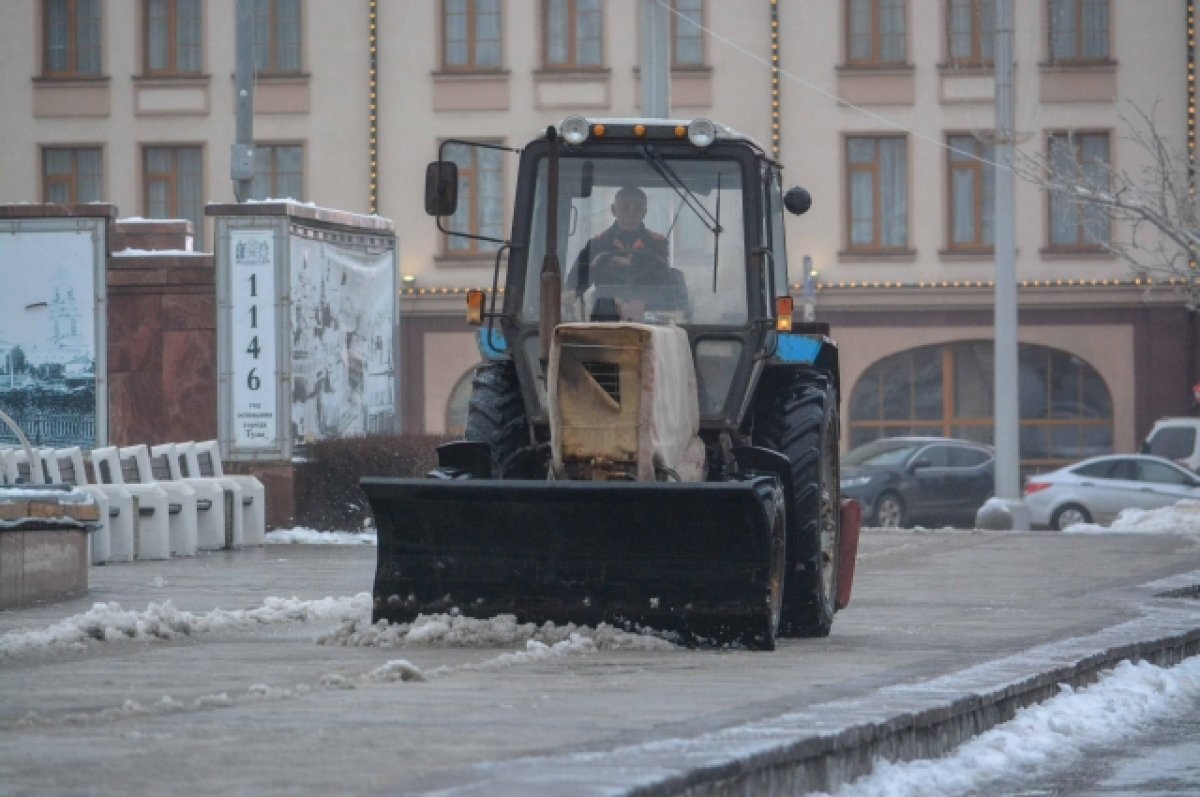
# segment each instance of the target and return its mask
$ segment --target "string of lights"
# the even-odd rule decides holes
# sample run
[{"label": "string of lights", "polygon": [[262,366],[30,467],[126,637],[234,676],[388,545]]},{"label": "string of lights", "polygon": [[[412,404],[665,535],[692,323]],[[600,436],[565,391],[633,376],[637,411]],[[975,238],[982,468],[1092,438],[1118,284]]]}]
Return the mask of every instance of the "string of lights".
[{"label": "string of lights", "polygon": [[369,197],[368,205],[370,214],[377,214],[378,210],[378,137],[377,133],[378,121],[378,0],[369,0],[368,5],[369,29],[368,33],[369,49],[368,74],[369,80],[368,148],[369,158]]},{"label": "string of lights", "polygon": [[771,55],[772,67],[771,71],[772,125],[771,139],[773,156],[778,160],[781,149],[780,52],[778,6],[778,0],[771,0]]}]

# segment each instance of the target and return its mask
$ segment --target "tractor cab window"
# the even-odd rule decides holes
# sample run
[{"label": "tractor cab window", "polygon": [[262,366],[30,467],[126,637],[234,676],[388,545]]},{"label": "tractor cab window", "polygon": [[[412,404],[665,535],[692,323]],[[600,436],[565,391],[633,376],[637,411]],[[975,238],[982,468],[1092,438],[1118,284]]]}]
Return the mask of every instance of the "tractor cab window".
[{"label": "tractor cab window", "polygon": [[[736,160],[677,158],[669,154],[595,157],[564,153],[559,161],[559,259],[562,272],[562,321],[623,320],[647,323],[744,326],[748,318],[742,173]],[[539,269],[544,255],[546,212],[546,162],[540,162],[531,223],[529,263],[521,314],[522,322],[536,322],[539,311]]]}]

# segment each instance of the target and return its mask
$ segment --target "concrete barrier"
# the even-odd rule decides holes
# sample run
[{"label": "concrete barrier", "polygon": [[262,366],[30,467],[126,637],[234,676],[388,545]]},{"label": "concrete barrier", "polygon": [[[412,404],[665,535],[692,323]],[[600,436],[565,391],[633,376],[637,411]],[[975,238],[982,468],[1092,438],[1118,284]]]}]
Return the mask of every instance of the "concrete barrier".
[{"label": "concrete barrier", "polygon": [[90,495],[72,489],[51,487],[36,489],[0,486],[0,610],[39,602],[61,600],[87,591],[90,559],[90,533],[99,521],[99,508]]}]

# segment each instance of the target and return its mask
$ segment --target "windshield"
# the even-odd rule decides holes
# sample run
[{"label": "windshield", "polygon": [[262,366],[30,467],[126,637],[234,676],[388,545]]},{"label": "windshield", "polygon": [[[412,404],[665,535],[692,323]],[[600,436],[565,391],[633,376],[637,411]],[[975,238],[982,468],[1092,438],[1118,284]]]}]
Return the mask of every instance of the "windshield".
[{"label": "windshield", "polygon": [[[641,322],[742,326],[748,320],[741,166],[733,159],[685,159],[646,152],[601,157],[564,153],[560,158],[559,258],[563,274],[562,321],[618,319]],[[544,158],[539,165],[530,239],[529,271],[521,311],[523,322],[538,320],[539,271],[545,247],[546,163]]]},{"label": "windshield", "polygon": [[842,460],[842,466],[877,467],[892,467],[904,464],[920,446],[919,444],[880,440],[862,446],[848,453]]}]

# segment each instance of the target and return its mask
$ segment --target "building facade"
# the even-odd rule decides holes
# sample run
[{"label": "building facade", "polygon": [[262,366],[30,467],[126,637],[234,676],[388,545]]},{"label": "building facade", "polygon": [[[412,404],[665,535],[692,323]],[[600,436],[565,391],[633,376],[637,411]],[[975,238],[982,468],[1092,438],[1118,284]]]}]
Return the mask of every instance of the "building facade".
[{"label": "building facade", "polygon": [[[844,438],[849,446],[886,434],[935,433],[991,441],[993,0],[670,1],[673,117],[709,116],[753,136],[785,163],[787,179],[812,191],[814,208],[788,229],[793,295],[834,327],[842,354]],[[461,428],[477,348],[462,320],[463,292],[492,284],[493,251],[442,235],[422,209],[424,169],[446,138],[476,139],[517,147],[565,116],[625,117],[638,115],[638,0],[256,0],[255,197],[284,197],[394,219],[399,245],[404,430],[441,434]],[[20,0],[0,5],[0,202],[114,202],[124,215],[192,219],[198,248],[212,247],[202,206],[233,200],[229,151],[234,138],[235,0]],[[1095,452],[1132,449],[1157,416],[1190,412],[1190,387],[1198,381],[1195,315],[1185,309],[1184,282],[1141,276],[1102,245],[1129,232],[1031,182],[1017,180],[1017,269],[1020,302],[1022,459],[1030,470]],[[1151,164],[1147,152],[1128,139],[1138,108],[1182,155],[1191,155],[1194,129],[1194,0],[1015,0],[1015,114],[1019,149],[1032,159],[1070,156],[1135,175]],[[515,162],[499,153],[459,163],[472,197],[452,224],[504,238],[515,180]]]}]

